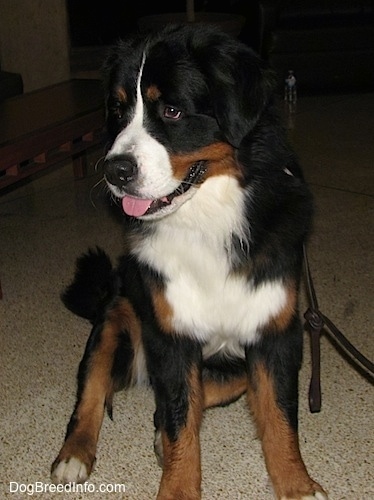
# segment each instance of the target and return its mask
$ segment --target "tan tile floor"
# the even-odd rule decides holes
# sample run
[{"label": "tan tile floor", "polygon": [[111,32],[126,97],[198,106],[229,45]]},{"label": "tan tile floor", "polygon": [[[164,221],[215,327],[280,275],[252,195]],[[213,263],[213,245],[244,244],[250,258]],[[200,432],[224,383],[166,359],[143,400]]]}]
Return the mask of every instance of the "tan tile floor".
[{"label": "tan tile floor", "polygon": [[[89,331],[89,324],[64,310],[58,294],[72,276],[75,258],[89,246],[102,245],[114,258],[120,253],[122,241],[121,229],[106,208],[103,183],[94,187],[101,177],[93,168],[99,153],[94,153],[90,174],[84,181],[74,182],[70,165],[61,166],[48,174],[6,194],[0,193],[0,273],[4,295],[0,305],[0,462],[0,498],[27,499],[27,493],[11,493],[10,488],[48,486],[50,465],[60,447],[74,401],[76,371]],[[309,246],[310,259],[322,311],[330,317],[368,357],[374,358],[373,334],[374,316],[374,94],[300,98],[295,114],[288,116],[289,132],[315,196],[316,204],[315,230]],[[331,500],[374,499],[374,393],[370,381],[361,376],[338,352],[326,336],[322,340],[322,411],[318,414],[309,414],[307,398],[310,370],[309,343],[306,333],[305,360],[300,379],[300,426],[302,451],[311,473],[329,491]],[[246,409],[245,400],[241,399],[228,408],[207,411],[202,430],[203,493],[205,499],[245,499],[266,500],[272,497],[259,445]],[[153,431],[152,427],[153,399],[149,389],[144,388],[116,395],[113,422],[105,418],[99,446],[97,465],[87,488],[115,487],[115,483],[127,485],[124,498],[147,500],[155,497],[160,475],[152,450]],[[54,494],[34,494],[37,499],[122,498],[118,493]],[[302,311],[307,306],[302,296]]]}]

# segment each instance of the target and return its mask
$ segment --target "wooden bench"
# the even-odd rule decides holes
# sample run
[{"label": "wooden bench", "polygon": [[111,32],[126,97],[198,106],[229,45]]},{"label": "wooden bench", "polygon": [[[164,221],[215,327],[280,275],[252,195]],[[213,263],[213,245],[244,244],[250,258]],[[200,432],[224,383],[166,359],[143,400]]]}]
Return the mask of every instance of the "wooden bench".
[{"label": "wooden bench", "polygon": [[77,79],[55,85],[6,100],[0,104],[0,189],[31,175],[67,158],[73,158],[74,172],[75,176],[79,178],[85,175],[86,150],[102,141],[102,132],[104,120],[104,96],[101,82],[97,80],[81,80]]},{"label": "wooden bench", "polygon": [[[97,80],[81,80],[77,79],[58,84],[6,100],[0,104],[0,195],[2,189],[33,174],[46,169],[52,165],[68,158],[72,158],[74,177],[79,178],[85,177],[87,161],[86,154],[87,150],[103,141],[104,110],[104,95],[101,82]],[[2,297],[1,286],[0,282],[0,298]]]}]

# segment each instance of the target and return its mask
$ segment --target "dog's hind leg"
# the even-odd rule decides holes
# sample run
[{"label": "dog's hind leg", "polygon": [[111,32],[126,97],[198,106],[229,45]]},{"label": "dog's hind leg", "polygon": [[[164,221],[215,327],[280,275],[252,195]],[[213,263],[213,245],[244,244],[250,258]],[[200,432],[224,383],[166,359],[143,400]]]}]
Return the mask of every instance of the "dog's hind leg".
[{"label": "dog's hind leg", "polygon": [[142,368],[136,361],[137,357],[141,358],[140,324],[129,302],[125,299],[119,299],[117,303],[109,310],[103,323],[94,326],[79,368],[77,402],[68,426],[64,445],[52,466],[51,476],[54,483],[84,482],[91,472],[95,461],[96,447],[105,409],[105,406],[111,416],[113,392],[130,384],[140,375],[136,372]]},{"label": "dog's hind leg", "polygon": [[246,375],[242,375],[222,382],[213,380],[204,381],[203,389],[204,397],[204,409],[205,409],[217,406],[225,406],[230,404],[238,399],[247,391],[248,379]]},{"label": "dog's hind leg", "polygon": [[225,406],[235,401],[239,398],[246,392],[248,385],[248,379],[245,360],[241,359],[221,358],[216,355],[204,362],[203,373],[203,381],[204,409],[216,406]]},{"label": "dog's hind leg", "polygon": [[267,332],[259,343],[247,349],[246,353],[249,373],[248,401],[256,423],[259,436],[261,440],[266,464],[274,489],[277,498],[283,500],[310,500],[314,499],[323,500],[328,498],[322,488],[310,478],[301,456],[298,438],[298,372],[301,361],[301,347],[302,339],[301,332],[295,322],[288,332],[276,333]]}]

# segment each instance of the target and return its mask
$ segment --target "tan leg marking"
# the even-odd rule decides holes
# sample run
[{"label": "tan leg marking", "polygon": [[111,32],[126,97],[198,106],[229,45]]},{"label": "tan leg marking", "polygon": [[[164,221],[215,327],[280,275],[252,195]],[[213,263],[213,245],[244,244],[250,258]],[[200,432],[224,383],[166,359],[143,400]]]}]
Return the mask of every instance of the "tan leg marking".
[{"label": "tan leg marking", "polygon": [[224,405],[239,398],[247,390],[248,384],[248,377],[246,373],[243,376],[234,378],[222,383],[216,381],[208,380],[203,383],[204,404],[204,408],[208,408],[220,405]]},{"label": "tan leg marking", "polygon": [[[79,460],[86,468],[88,476],[91,472],[95,459],[96,448],[99,434],[104,416],[105,404],[111,404],[114,388],[111,373],[115,351],[118,344],[118,335],[124,328],[131,332],[131,338],[140,342],[136,337],[140,334],[137,327],[139,322],[135,322],[136,317],[131,306],[127,301],[123,300],[110,312],[101,332],[100,344],[92,354],[87,368],[88,372],[78,406],[75,412],[75,424],[71,433],[67,438],[61,450],[52,467],[52,475],[61,462],[69,462],[73,457]],[[64,482],[63,478],[55,477],[56,482]],[[63,474],[60,466],[59,473]],[[136,349],[136,341],[133,345]]]},{"label": "tan leg marking", "polygon": [[203,398],[201,383],[197,368],[193,368],[189,378],[189,407],[187,415],[187,419],[185,427],[180,430],[179,435],[176,441],[170,441],[165,431],[162,431],[162,439],[164,459],[163,468],[163,473],[158,496],[158,500],[196,500],[201,498],[201,468],[199,432],[202,418]]},{"label": "tan leg marking", "polygon": [[137,316],[131,304],[127,299],[123,299],[119,304],[118,310],[120,318],[122,329],[129,333],[132,345],[134,356],[130,374],[130,385],[134,385],[141,376],[141,374],[138,374],[138,370],[145,369],[145,367],[139,367],[137,364],[137,360],[141,359],[142,360],[144,356],[143,351],[141,323],[140,319]]},{"label": "tan leg marking", "polygon": [[117,343],[116,335],[119,331],[112,323],[107,322],[102,331],[100,345],[99,349],[93,354],[88,367],[88,373],[81,397],[79,405],[75,413],[75,425],[71,433],[67,438],[52,468],[53,469],[62,461],[68,462],[73,457],[78,459],[87,467],[87,476],[91,473],[95,458],[97,441],[103,418],[106,398],[111,399],[111,395],[113,390],[111,380],[110,371],[112,366],[113,356]]},{"label": "tan leg marking", "polygon": [[322,488],[309,477],[300,453],[297,433],[291,428],[276,402],[275,392],[273,382],[263,365],[259,363],[256,372],[255,390],[249,384],[248,401],[254,416],[261,441],[267,467],[277,498],[301,499],[305,496],[312,495],[315,491],[323,492]]}]

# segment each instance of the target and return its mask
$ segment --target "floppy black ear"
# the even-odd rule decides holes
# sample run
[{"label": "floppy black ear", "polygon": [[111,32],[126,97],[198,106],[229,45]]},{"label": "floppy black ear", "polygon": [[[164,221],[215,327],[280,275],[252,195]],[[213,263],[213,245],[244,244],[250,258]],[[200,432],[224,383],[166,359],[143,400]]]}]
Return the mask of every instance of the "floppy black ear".
[{"label": "floppy black ear", "polygon": [[251,130],[255,125],[273,93],[276,81],[275,76],[266,63],[262,60],[247,46],[233,40],[224,44],[220,48],[218,44],[208,58],[208,84],[211,93],[214,112],[221,129],[229,143],[238,148],[242,140]]}]

